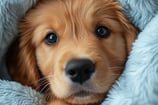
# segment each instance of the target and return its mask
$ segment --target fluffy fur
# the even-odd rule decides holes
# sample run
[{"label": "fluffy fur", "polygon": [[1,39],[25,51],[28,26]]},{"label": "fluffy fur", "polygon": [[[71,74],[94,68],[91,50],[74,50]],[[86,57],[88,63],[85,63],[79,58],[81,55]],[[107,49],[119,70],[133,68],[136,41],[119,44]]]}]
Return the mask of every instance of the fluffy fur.
[{"label": "fluffy fur", "polygon": [[155,17],[158,12],[158,7],[157,9],[158,4],[157,0],[144,0],[146,1],[142,0],[118,0],[124,8],[126,14],[133,23],[139,28],[141,29],[139,30],[143,30],[146,25],[151,21],[153,17]]},{"label": "fluffy fur", "polygon": [[0,80],[0,105],[45,105],[46,103],[44,96],[40,94],[40,93],[34,90],[30,87],[21,85],[21,84],[14,82],[7,81],[3,80]]},{"label": "fluffy fur", "polygon": [[[115,81],[119,76],[121,72],[133,42],[136,37],[136,30],[123,14],[120,5],[112,0],[91,0],[87,1],[59,0],[44,0],[39,2],[39,4],[30,11],[28,13],[22,21],[20,25],[20,36],[19,40],[15,40],[15,42],[8,51],[7,62],[9,68],[9,72],[13,79],[25,85],[31,86],[36,89],[40,86],[40,82],[43,85],[49,85],[41,82],[46,79],[49,83],[52,94],[53,99],[59,100],[57,102],[53,100],[53,105],[59,105],[60,101],[62,105],[67,103],[74,104],[89,104],[100,103],[105,97],[106,93]],[[82,85],[76,84],[69,80],[69,78],[65,76],[64,71],[65,65],[72,59],[79,59],[81,58],[87,58],[91,60],[95,64],[96,68],[95,73],[92,78]],[[95,30],[98,25],[103,25],[109,28],[110,32],[110,36],[102,39],[97,37],[95,34]],[[46,35],[51,32],[55,32],[60,37],[59,42],[55,45],[50,46],[45,43]],[[85,98],[77,98],[76,94],[80,93],[80,91],[84,91],[89,92],[90,96]]]}]

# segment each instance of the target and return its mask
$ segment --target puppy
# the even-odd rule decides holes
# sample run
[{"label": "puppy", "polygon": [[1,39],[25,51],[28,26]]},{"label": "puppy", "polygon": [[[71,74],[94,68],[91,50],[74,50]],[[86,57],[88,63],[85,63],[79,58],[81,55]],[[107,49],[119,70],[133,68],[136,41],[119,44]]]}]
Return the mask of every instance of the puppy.
[{"label": "puppy", "polygon": [[122,11],[121,7],[116,1],[112,0],[40,0],[38,4],[28,12],[22,20],[20,24],[19,33],[19,37],[12,45],[8,51],[7,58],[7,63],[11,77],[15,80],[25,85],[31,86],[37,90],[40,86],[41,91],[45,90],[49,98],[48,103],[50,105],[98,105],[104,100],[108,91],[112,85],[122,72],[124,65],[130,50],[131,50],[132,43],[136,37],[137,32],[133,25],[128,21]]}]

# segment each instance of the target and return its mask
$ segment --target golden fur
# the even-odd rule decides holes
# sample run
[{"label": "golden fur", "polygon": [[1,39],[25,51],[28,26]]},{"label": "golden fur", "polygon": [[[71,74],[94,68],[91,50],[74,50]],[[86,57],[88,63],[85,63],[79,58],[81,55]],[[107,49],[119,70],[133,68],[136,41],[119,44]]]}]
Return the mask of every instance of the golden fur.
[{"label": "golden fur", "polygon": [[[52,99],[48,105],[68,105],[73,104],[77,105],[98,104],[105,98],[107,92],[115,81],[118,78],[122,71],[124,64],[131,49],[132,43],[136,37],[136,29],[132,25],[126,18],[122,12],[122,9],[116,1],[112,0],[41,0],[35,7],[30,10],[21,22],[19,30],[20,37],[18,41],[12,45],[8,52],[7,63],[9,68],[10,68],[9,72],[13,79],[22,83],[22,84],[31,86],[36,89],[42,84],[44,85],[43,90],[49,83]],[[86,58],[90,59],[96,64],[95,73],[91,79],[87,83],[82,86],[78,86],[77,84],[73,84],[64,74],[64,70],[65,66],[69,60],[74,59],[79,59],[82,58]],[[96,37],[95,32],[95,28],[99,25],[107,26],[110,31],[110,36],[106,38],[100,38]],[[44,40],[47,34],[52,31],[57,33],[59,39],[57,43],[51,46],[47,45]],[[79,88],[83,88],[83,90],[89,92],[90,96],[83,98],[78,98],[74,95],[79,92]],[[46,84],[44,79],[48,80],[48,84]],[[43,79],[41,76],[42,73]]]}]

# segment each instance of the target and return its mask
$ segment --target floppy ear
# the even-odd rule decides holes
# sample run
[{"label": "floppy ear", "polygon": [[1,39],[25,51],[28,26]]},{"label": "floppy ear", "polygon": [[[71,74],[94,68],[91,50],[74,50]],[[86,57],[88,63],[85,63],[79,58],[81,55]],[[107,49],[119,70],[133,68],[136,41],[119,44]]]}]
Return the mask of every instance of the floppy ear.
[{"label": "floppy ear", "polygon": [[32,38],[32,30],[24,26],[28,26],[25,24],[25,25],[23,24],[20,30],[21,34],[20,32],[21,37],[14,41],[14,42],[10,47],[7,54],[7,63],[9,70],[9,74],[11,75],[12,79],[21,83],[25,85],[27,85],[37,89],[40,75],[39,76],[38,69],[35,56],[35,49],[33,45],[31,40]]},{"label": "floppy ear", "polygon": [[130,19],[126,19],[128,18],[123,14],[123,11],[118,11],[117,14],[118,17],[120,22],[124,29],[125,30],[123,34],[124,34],[124,37],[126,41],[127,49],[128,53],[131,51],[132,45],[137,36],[138,32],[137,28],[128,20]]},{"label": "floppy ear", "polygon": [[127,28],[125,33],[124,34],[125,40],[126,38],[127,49],[128,53],[131,51],[133,43],[135,40],[137,36],[138,32],[136,28],[133,28],[135,27],[131,24],[128,24],[128,28]]}]

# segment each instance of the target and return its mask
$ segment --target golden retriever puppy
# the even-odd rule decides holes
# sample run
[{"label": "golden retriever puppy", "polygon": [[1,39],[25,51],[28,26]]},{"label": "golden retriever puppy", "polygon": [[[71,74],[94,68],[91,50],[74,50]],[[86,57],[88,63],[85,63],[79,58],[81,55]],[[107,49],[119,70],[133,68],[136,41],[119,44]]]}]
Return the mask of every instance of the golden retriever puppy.
[{"label": "golden retriever puppy", "polygon": [[30,10],[22,20],[20,24],[19,33],[19,38],[16,40],[8,51],[7,60],[10,75],[12,76],[13,80],[20,82],[25,85],[31,86],[38,90],[40,86],[41,91],[45,90],[49,98],[49,105],[96,105],[100,104],[104,99],[108,91],[112,85],[122,72],[124,65],[132,45],[132,43],[136,37],[136,30],[130,22],[126,18],[122,11],[122,9],[116,1],[112,0],[40,0],[38,4]]}]

